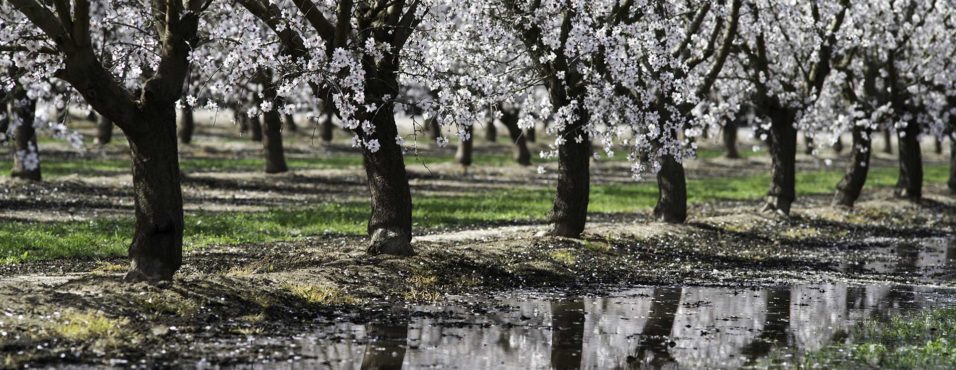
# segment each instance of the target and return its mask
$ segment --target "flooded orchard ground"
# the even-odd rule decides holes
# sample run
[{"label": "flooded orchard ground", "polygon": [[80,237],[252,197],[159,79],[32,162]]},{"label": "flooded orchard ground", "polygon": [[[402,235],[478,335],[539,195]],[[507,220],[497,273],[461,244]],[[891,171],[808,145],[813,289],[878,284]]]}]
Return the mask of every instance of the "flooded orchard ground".
[{"label": "flooded orchard ground", "polygon": [[[819,350],[829,344],[849,340],[847,332],[864,319],[887,320],[896,315],[911,315],[922,310],[956,306],[956,288],[938,286],[932,281],[949,282],[956,272],[956,238],[928,238],[915,243],[882,239],[869,242],[894,245],[876,248],[873,260],[838,267],[842,270],[909,276],[925,283],[917,285],[876,283],[807,283],[770,287],[644,286],[627,289],[611,289],[599,295],[579,295],[565,291],[516,291],[489,296],[451,296],[444,304],[411,306],[406,310],[398,307],[377,320],[359,324],[347,315],[333,319],[319,317],[315,331],[282,338],[249,337],[227,346],[265,348],[261,363],[235,364],[250,369],[320,368],[349,369],[449,368],[564,369],[792,367],[805,352]],[[196,365],[201,368],[216,368],[201,359]],[[274,362],[283,356],[289,356],[286,362]]]}]

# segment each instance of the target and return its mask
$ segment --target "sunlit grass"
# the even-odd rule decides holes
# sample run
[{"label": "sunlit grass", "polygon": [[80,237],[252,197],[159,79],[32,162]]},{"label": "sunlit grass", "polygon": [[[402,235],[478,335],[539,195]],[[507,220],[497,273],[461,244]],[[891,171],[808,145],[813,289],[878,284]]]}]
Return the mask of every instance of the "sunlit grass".
[{"label": "sunlit grass", "polygon": [[[191,212],[185,217],[186,231],[184,243],[187,250],[210,246],[297,240],[329,233],[351,235],[364,235],[370,205],[365,201],[345,201],[298,207],[278,208],[261,212]],[[86,222],[71,221],[42,223],[13,221],[0,223],[0,264],[71,257],[97,258],[125,255],[132,233],[132,217],[116,219],[98,219]],[[431,228],[482,226],[501,224],[545,222],[554,194],[554,189],[542,187],[520,187],[462,195],[442,195],[414,196],[414,228],[420,232]],[[591,190],[589,213],[628,213],[647,210],[655,205],[657,194],[656,184],[652,182],[594,185]],[[691,205],[718,200],[739,200],[758,199],[764,195],[769,183],[769,175],[747,176],[688,180],[688,198]],[[833,169],[824,171],[804,171],[797,174],[797,190],[799,195],[830,194],[843,174],[840,170]],[[873,168],[867,183],[868,188],[892,186],[896,182],[897,168]],[[949,169],[941,164],[924,167],[926,183],[945,183]]]}]

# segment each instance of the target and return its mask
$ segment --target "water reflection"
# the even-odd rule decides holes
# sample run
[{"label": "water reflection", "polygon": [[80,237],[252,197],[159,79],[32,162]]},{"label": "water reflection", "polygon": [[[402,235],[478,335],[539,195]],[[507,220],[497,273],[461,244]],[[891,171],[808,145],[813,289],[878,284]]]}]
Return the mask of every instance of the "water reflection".
[{"label": "water reflection", "polygon": [[417,306],[413,315],[384,323],[357,324],[334,323],[298,343],[303,359],[291,364],[270,364],[252,366],[258,368],[404,369],[414,368],[521,369],[733,368],[763,363],[775,348],[775,361],[792,361],[803,352],[818,349],[834,340],[842,340],[848,328],[856,322],[869,317],[884,318],[896,313],[956,303],[956,291],[906,286],[872,285],[861,286],[836,283],[762,289],[741,289],[706,287],[640,287],[600,297],[539,296],[533,299],[521,298],[536,295],[526,292],[496,301],[491,311],[475,313],[469,305]]},{"label": "water reflection", "polygon": [[927,238],[915,240],[888,238],[870,238],[863,241],[867,244],[876,244],[884,246],[868,248],[870,258],[853,263],[846,263],[839,266],[840,270],[850,272],[861,272],[902,275],[941,281],[949,281],[956,278],[956,238]]}]

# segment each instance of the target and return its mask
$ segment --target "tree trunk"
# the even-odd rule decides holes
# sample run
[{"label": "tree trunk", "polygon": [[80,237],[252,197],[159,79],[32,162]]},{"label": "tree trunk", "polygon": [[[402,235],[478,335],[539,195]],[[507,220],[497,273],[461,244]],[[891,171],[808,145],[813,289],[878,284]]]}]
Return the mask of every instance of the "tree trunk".
[{"label": "tree trunk", "polygon": [[[559,163],[557,193],[549,217],[552,227],[550,235],[577,238],[583,231],[586,223],[587,211],[589,199],[589,168],[591,156],[591,143],[587,133],[582,131],[583,124],[571,125],[559,134],[566,139],[565,143],[559,148],[558,159]],[[576,138],[580,136],[582,140],[578,143]],[[585,118],[580,122],[586,122]]]},{"label": "tree trunk", "polygon": [[178,131],[178,135],[179,139],[182,144],[190,144],[191,142],[195,127],[195,125],[192,108],[187,106],[183,105],[180,112],[181,114],[181,119],[180,126]]},{"label": "tree trunk", "polygon": [[236,108],[234,108],[234,118],[235,122],[238,126],[240,135],[246,134],[249,130],[249,123],[248,116],[242,113]]},{"label": "tree trunk", "polygon": [[485,127],[485,136],[487,141],[492,143],[497,142],[497,129],[495,125],[495,120],[493,116],[487,123]]},{"label": "tree trunk", "polygon": [[839,154],[843,152],[844,147],[842,139],[839,135],[836,139],[835,143],[833,145],[833,149],[835,153]]},{"label": "tree trunk", "polygon": [[288,167],[284,155],[282,135],[282,124],[281,117],[277,110],[275,109],[263,114],[264,122],[263,133],[264,139],[262,141],[265,153],[265,172],[270,174],[288,172]]},{"label": "tree trunk", "polygon": [[795,118],[795,110],[776,107],[769,112],[771,121],[770,138],[770,152],[772,159],[772,182],[764,210],[778,212],[789,216],[792,203],[795,199],[795,160],[797,141],[797,132],[793,125]]},{"label": "tree trunk", "polygon": [[144,110],[141,118],[143,122],[131,123],[124,127],[142,127],[132,132],[126,132],[131,150],[135,209],[135,233],[129,251],[133,266],[125,278],[129,281],[143,281],[170,280],[182,264],[182,244],[184,227],[183,214],[183,205],[177,147],[175,108],[171,106]]},{"label": "tree trunk", "polygon": [[884,144],[883,152],[889,154],[893,153],[892,152],[892,134],[890,129],[888,128],[884,128],[883,130],[884,142],[885,146]]},{"label": "tree trunk", "polygon": [[956,133],[951,134],[950,141],[951,146],[950,149],[950,165],[948,186],[951,193],[956,194]]},{"label": "tree trunk", "polygon": [[35,181],[42,180],[36,133],[34,126],[36,105],[36,100],[28,98],[25,90],[19,87],[14,95],[15,100],[12,105],[11,112],[16,126],[14,130],[15,141],[14,164],[11,173],[11,177]]},{"label": "tree trunk", "polygon": [[527,139],[526,135],[523,135],[522,131],[518,126],[519,115],[515,111],[502,109],[502,116],[501,121],[508,131],[511,139],[514,144],[514,159],[519,165],[526,166],[531,165],[531,155],[527,145]]},{"label": "tree trunk", "polygon": [[[373,153],[366,148],[362,150],[371,198],[372,213],[368,224],[368,232],[372,239],[368,254],[414,255],[410,242],[412,237],[412,204],[409,185],[403,157],[402,148],[393,140],[397,135],[397,128],[392,114],[377,114],[372,119],[376,128],[375,137],[379,138],[380,148],[377,152]],[[392,107],[383,107],[384,112],[391,112]]]},{"label": "tree trunk", "polygon": [[921,150],[919,140],[919,125],[915,122],[908,122],[904,129],[898,131],[899,155],[899,161],[900,171],[895,193],[898,197],[905,198],[913,201],[917,201],[921,199],[921,191],[923,179],[923,173],[921,160]]},{"label": "tree trunk", "polygon": [[870,136],[871,132],[867,129],[858,125],[854,125],[852,129],[852,143],[851,154],[845,175],[837,186],[837,191],[833,200],[833,205],[848,207],[853,207],[860,195],[866,181],[870,162],[871,140]]},{"label": "tree trunk", "polygon": [[320,120],[321,140],[327,144],[332,142],[334,133],[333,110],[330,103],[324,103],[327,105],[323,107],[323,114]]},{"label": "tree trunk", "polygon": [[468,136],[467,140],[462,139],[460,142],[456,152],[455,158],[458,163],[463,166],[465,172],[467,173],[467,169],[473,162],[473,144],[474,140],[473,133],[473,126],[465,126],[464,129]]},{"label": "tree trunk", "polygon": [[524,135],[529,143],[535,143],[536,141],[536,132],[535,127],[531,127],[527,129],[525,129],[525,135]]},{"label": "tree trunk", "polygon": [[263,134],[262,123],[260,116],[256,116],[254,117],[249,117],[248,121],[251,140],[255,142],[261,142],[263,139],[262,132]]},{"label": "tree trunk", "polygon": [[654,215],[658,220],[669,223],[682,223],[686,220],[687,214],[687,200],[686,181],[684,169],[681,163],[676,160],[673,155],[666,155],[661,158],[661,168],[657,175],[657,179],[659,191],[659,195],[657,203],[654,209]]},{"label": "tree trunk", "polygon": [[426,126],[429,128],[429,132],[430,136],[432,142],[435,142],[438,138],[442,137],[442,129],[436,117],[431,117],[425,121]]},{"label": "tree trunk", "polygon": [[292,133],[296,133],[298,129],[298,127],[292,114],[286,114],[282,117],[284,118],[284,123],[285,129]]},{"label": "tree trunk", "polygon": [[111,142],[113,134],[113,122],[104,116],[100,114],[97,124],[97,136],[95,139],[95,143],[101,145],[105,145]]},{"label": "tree trunk", "polygon": [[724,126],[722,134],[724,147],[726,152],[725,157],[731,159],[739,159],[740,155],[737,148],[738,132],[738,126],[736,120],[728,120]]},{"label": "tree trunk", "polygon": [[583,300],[579,298],[568,302],[551,302],[551,329],[552,333],[551,346],[551,369],[580,369],[584,344],[585,308]]},{"label": "tree trunk", "polygon": [[812,155],[815,147],[815,145],[813,137],[809,134],[804,134],[805,145],[805,149],[804,153],[807,155]]}]

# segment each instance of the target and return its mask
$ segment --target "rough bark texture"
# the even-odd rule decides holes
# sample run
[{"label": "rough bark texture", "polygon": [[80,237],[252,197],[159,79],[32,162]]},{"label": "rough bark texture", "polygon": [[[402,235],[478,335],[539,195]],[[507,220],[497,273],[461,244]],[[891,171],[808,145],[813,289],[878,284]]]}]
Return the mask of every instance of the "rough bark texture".
[{"label": "rough bark texture", "polygon": [[265,112],[263,116],[264,120],[263,135],[263,144],[265,155],[265,172],[270,174],[288,172],[288,167],[284,155],[284,150],[282,136],[282,125],[281,116],[276,109],[271,110],[273,111]]},{"label": "rough bark texture", "polygon": [[112,121],[108,118],[100,114],[97,124],[97,136],[95,139],[95,144],[105,145],[111,142],[113,134],[113,129],[114,125]]},{"label": "rough bark texture", "polygon": [[769,111],[771,126],[769,138],[770,143],[769,147],[772,160],[772,181],[764,210],[776,212],[789,215],[792,203],[795,199],[795,161],[797,141],[797,132],[793,125],[796,113],[790,109],[775,107]]},{"label": "rough bark texture", "polygon": [[736,120],[729,120],[725,125],[722,132],[723,143],[725,148],[725,157],[732,159],[739,159],[740,155],[737,148],[738,134],[738,126]]},{"label": "rough bark texture", "polygon": [[[401,148],[393,139],[379,139],[381,147],[375,154],[366,149],[362,150],[371,198],[372,211],[368,226],[368,232],[372,239],[372,243],[368,250],[370,254],[410,255],[414,253],[410,243],[412,236],[412,204],[409,185]],[[374,122],[376,129],[376,138],[393,138],[397,136],[397,130],[394,118],[391,114],[374,115]],[[391,107],[386,107],[383,111],[390,112]]]},{"label": "rough bark texture", "polygon": [[[571,237],[578,237],[583,232],[586,222],[589,194],[591,143],[588,134],[572,129],[559,133],[567,141],[559,148],[558,159],[559,165],[557,191],[549,219],[552,225],[551,234],[556,236]],[[579,142],[575,139],[583,139]]]},{"label": "rough bark texture", "polygon": [[195,128],[195,125],[192,108],[184,105],[180,111],[181,118],[180,125],[178,129],[178,135],[179,139],[182,144],[191,144],[192,139]]},{"label": "rough bark texture", "polygon": [[472,165],[473,161],[473,145],[474,141],[473,132],[473,126],[466,126],[465,130],[469,136],[468,140],[461,140],[458,146],[455,157],[456,161],[463,166],[466,172],[468,167]]},{"label": "rough bark texture", "polygon": [[[11,113],[15,122],[19,122],[14,131],[15,140],[14,153],[14,163],[11,172],[11,177],[37,181],[42,181],[36,133],[34,126],[35,113],[36,107],[36,101],[27,97],[26,90],[19,89],[14,95],[15,100],[11,106]],[[25,164],[24,158],[31,157],[35,154],[37,159],[34,168],[28,168]]]},{"label": "rough bark texture", "polygon": [[906,127],[898,132],[899,154],[899,161],[900,171],[895,193],[899,197],[915,201],[921,200],[921,193],[923,178],[921,151],[919,140],[919,126],[914,122],[909,122]]},{"label": "rough bark texture", "polygon": [[517,112],[512,110],[501,109],[502,115],[501,120],[503,125],[507,128],[510,137],[514,145],[514,158],[517,163],[523,166],[527,166],[531,164],[531,155],[527,145],[527,139],[526,135],[523,135],[522,131],[518,126],[519,116]]},{"label": "rough bark texture", "polygon": [[833,205],[848,207],[853,207],[861,193],[866,181],[870,162],[871,143],[870,132],[865,128],[858,126],[854,126],[852,130],[852,148],[845,175],[837,186],[837,191],[833,200]]},{"label": "rough bark texture", "polygon": [[146,110],[143,115],[145,120],[137,124],[148,125],[148,130],[138,130],[133,133],[127,133],[132,154],[133,172],[133,184],[136,220],[135,233],[129,251],[129,255],[132,261],[132,268],[127,276],[127,280],[140,281],[170,280],[182,264],[182,241],[184,229],[182,192],[181,192],[174,107],[163,109]]},{"label": "rough bark texture", "polygon": [[666,155],[661,158],[661,168],[657,175],[657,179],[659,191],[659,195],[657,203],[654,209],[654,215],[658,220],[669,223],[683,223],[687,217],[687,198],[686,181],[684,169],[681,163],[676,160],[672,155]]},{"label": "rough bark texture", "polygon": [[552,369],[580,369],[585,335],[585,308],[583,300],[578,299],[568,302],[551,302],[551,324],[552,336],[551,361]]}]

